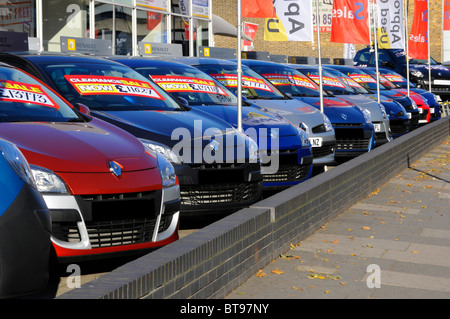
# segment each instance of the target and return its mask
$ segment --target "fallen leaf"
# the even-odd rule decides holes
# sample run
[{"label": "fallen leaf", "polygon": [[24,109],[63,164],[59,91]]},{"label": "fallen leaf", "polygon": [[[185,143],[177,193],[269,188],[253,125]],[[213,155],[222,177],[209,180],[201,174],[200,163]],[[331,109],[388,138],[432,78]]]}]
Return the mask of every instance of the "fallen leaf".
[{"label": "fallen leaf", "polygon": [[338,244],[339,242],[340,241],[336,240],[330,243],[334,244]]},{"label": "fallen leaf", "polygon": [[420,253],[417,251],[411,251],[411,253]]},{"label": "fallen leaf", "polygon": [[264,277],[267,275],[261,270],[259,270],[256,275],[258,277]]},{"label": "fallen leaf", "polygon": [[367,226],[363,226],[362,229],[366,230],[370,230],[371,228]]},{"label": "fallen leaf", "polygon": [[277,268],[271,272],[274,274],[283,274],[284,272],[285,271],[281,271]]}]

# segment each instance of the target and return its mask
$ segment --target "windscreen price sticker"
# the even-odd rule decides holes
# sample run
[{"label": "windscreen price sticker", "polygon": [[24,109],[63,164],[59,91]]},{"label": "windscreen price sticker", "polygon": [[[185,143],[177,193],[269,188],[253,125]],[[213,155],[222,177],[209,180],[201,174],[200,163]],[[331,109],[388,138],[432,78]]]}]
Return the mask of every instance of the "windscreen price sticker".
[{"label": "windscreen price sticker", "polygon": [[185,92],[208,93],[224,95],[227,95],[222,89],[217,86],[214,81],[210,80],[190,77],[178,76],[151,75],[152,80],[156,83],[162,88],[166,91],[171,92]]},{"label": "windscreen price sticker", "polygon": [[[273,92],[269,85],[266,84],[264,80],[255,78],[248,76],[242,75],[242,88],[248,88],[258,90],[262,90],[266,91]],[[237,87],[237,74],[211,74],[213,77],[227,87]]]},{"label": "windscreen price sticker", "polygon": [[300,77],[300,76],[295,75],[275,74],[261,74],[266,78],[270,81],[270,82],[276,86],[286,86],[284,85],[307,87],[307,88],[316,89],[316,87],[309,79]]},{"label": "windscreen price sticker", "polygon": [[99,95],[103,94],[108,95],[131,95],[157,99],[161,100],[164,99],[151,85],[151,83],[137,80],[117,77],[103,76],[75,75],[65,75],[66,80],[75,88],[80,95]]},{"label": "windscreen price sticker", "polygon": [[36,104],[54,108],[59,109],[59,106],[42,90],[41,86],[37,85],[6,80],[0,80],[0,101],[16,102]]}]

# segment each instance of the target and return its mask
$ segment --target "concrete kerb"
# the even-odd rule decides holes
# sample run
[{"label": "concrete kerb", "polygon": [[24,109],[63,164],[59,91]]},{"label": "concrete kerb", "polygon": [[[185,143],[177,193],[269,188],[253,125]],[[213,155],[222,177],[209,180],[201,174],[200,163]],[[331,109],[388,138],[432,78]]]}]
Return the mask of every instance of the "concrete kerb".
[{"label": "concrete kerb", "polygon": [[443,142],[450,134],[450,118],[446,117],[423,127],[328,171],[235,213],[173,243],[135,260],[78,288],[61,295],[56,299],[90,299],[191,298],[195,299],[222,298],[280,255],[289,250],[291,244],[302,241],[327,222],[373,192],[424,154]]}]

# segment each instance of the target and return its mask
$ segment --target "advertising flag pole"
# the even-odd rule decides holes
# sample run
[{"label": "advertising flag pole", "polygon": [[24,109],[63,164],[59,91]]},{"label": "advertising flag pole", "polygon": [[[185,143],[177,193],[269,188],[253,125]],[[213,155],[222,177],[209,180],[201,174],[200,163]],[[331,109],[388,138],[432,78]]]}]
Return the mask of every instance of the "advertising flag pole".
[{"label": "advertising flag pole", "polygon": [[405,58],[406,60],[406,68],[407,88],[407,92],[408,98],[410,95],[410,82],[409,63],[409,49],[408,30],[408,4],[409,0],[404,0],[404,4],[405,22],[405,38],[406,54]]},{"label": "advertising flag pole", "polygon": [[323,91],[323,82],[322,71],[321,50],[320,29],[320,25],[319,6],[319,2],[320,1],[316,0],[316,26],[317,30],[318,46],[318,60],[319,78],[320,98],[320,109],[322,113],[324,112]]},{"label": "advertising flag pole", "polygon": [[[368,10],[369,16],[372,11],[373,16],[374,30],[374,38],[375,58],[376,77],[377,87],[377,102],[380,103],[380,81],[379,77],[378,52],[378,38],[377,34],[378,30],[378,7],[377,5],[376,10],[373,10],[373,6],[376,4],[373,1],[371,8]],[[369,25],[370,23],[370,16],[369,18]],[[369,28],[369,34],[370,32],[370,26]]]},{"label": "advertising flag pole", "polygon": [[237,87],[238,107],[237,130],[241,132],[243,131],[242,126],[242,65],[241,38],[241,34],[242,30],[241,25],[241,0],[237,0],[237,21],[238,19],[237,26],[237,65],[238,63],[237,70]]},{"label": "advertising flag pole", "polygon": [[428,39],[427,37],[428,45],[428,64],[429,82],[429,91],[431,94],[432,90],[432,86],[431,71],[431,61],[430,42],[431,44],[430,37],[430,22],[429,24],[430,19],[429,2],[429,0],[427,0],[427,25]]}]

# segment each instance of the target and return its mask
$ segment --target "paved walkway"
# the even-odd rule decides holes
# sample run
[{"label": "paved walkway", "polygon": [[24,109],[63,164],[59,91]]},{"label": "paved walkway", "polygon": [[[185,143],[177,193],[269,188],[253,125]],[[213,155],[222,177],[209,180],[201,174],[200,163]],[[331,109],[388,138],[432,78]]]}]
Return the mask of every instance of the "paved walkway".
[{"label": "paved walkway", "polygon": [[450,298],[450,137],[444,143],[414,163],[379,189],[325,225],[310,237],[300,243],[291,243],[291,250],[267,266],[230,294],[226,299],[316,299],[337,298],[360,299],[377,298],[381,299],[414,298]]}]

